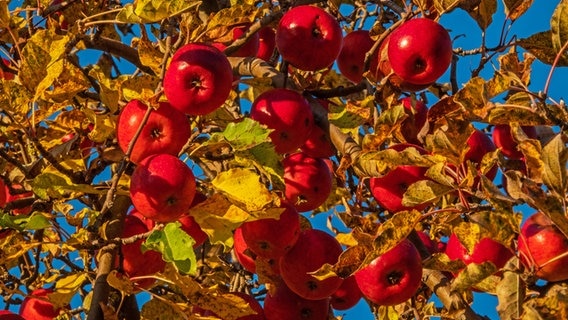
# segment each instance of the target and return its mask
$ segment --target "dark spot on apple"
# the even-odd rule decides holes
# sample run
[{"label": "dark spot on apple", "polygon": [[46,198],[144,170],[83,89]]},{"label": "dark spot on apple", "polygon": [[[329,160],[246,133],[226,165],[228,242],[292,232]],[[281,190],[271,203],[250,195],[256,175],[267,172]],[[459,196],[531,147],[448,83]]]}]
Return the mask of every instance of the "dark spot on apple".
[{"label": "dark spot on apple", "polygon": [[259,243],[259,247],[263,250],[267,250],[271,247],[270,246],[266,241],[262,241]]},{"label": "dark spot on apple", "polygon": [[190,84],[190,86],[193,88],[200,88],[202,86],[202,82],[200,77],[199,76],[195,76],[191,79]]},{"label": "dark spot on apple", "polygon": [[416,74],[424,72],[427,66],[427,64],[425,60],[421,58],[416,58],[415,61],[413,68],[414,66],[414,73],[416,73]]},{"label": "dark spot on apple", "polygon": [[312,310],[308,308],[302,308],[300,312],[300,315],[302,319],[310,319],[312,314]]},{"label": "dark spot on apple", "polygon": [[166,204],[169,206],[176,204],[177,200],[178,199],[172,196],[171,195],[168,199],[167,197]]},{"label": "dark spot on apple", "polygon": [[161,129],[159,128],[155,128],[151,130],[151,136],[153,139],[157,139],[161,137]]},{"label": "dark spot on apple", "polygon": [[318,283],[315,281],[311,280],[307,282],[307,286],[310,291],[313,291],[318,289]]},{"label": "dark spot on apple", "polygon": [[281,132],[280,135],[279,135],[282,140],[287,140],[288,138],[288,134],[285,132]]},{"label": "dark spot on apple", "polygon": [[307,128],[310,124],[310,119],[309,118],[305,118],[304,123],[304,124]]},{"label": "dark spot on apple", "polygon": [[389,284],[394,285],[398,284],[402,280],[403,274],[402,272],[397,271],[393,271],[387,275],[387,279]]}]

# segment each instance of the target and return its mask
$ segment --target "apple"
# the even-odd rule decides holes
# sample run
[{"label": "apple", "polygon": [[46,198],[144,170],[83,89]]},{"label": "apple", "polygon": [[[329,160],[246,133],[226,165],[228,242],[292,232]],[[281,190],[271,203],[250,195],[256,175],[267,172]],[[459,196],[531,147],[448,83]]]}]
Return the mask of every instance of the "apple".
[{"label": "apple", "polygon": [[[152,250],[148,250],[143,253],[140,248],[145,239],[139,239],[132,243],[121,245],[121,255],[117,256],[117,263],[122,266],[122,271],[130,278],[150,275],[164,270],[166,263],[162,258],[161,253]],[[150,231],[144,221],[133,215],[126,215],[121,238],[127,238]],[[140,288],[148,288],[152,286],[156,279],[149,278],[135,281]],[[118,263],[120,257],[122,257],[122,264]]]},{"label": "apple", "polygon": [[7,193],[8,193],[6,184],[5,183],[3,178],[0,178],[0,208],[4,208],[6,204],[7,200]]},{"label": "apple", "polygon": [[179,219],[182,214],[187,213],[191,206],[196,190],[195,178],[191,170],[185,163],[175,156],[167,154],[158,154],[149,156],[141,161],[132,174],[130,186],[130,194],[134,207],[144,216],[158,222],[171,222]]},{"label": "apple", "polygon": [[365,297],[377,305],[390,306],[399,304],[411,298],[417,291],[421,284],[422,270],[422,261],[419,252],[413,244],[407,238],[390,250],[376,258],[368,265],[357,271],[354,275],[357,283],[364,297]]},{"label": "apple", "polygon": [[[415,209],[420,211],[427,207],[427,203],[418,205],[413,207],[407,207],[402,204],[404,194],[410,185],[418,181],[428,179],[425,175],[428,168],[410,165],[400,165],[381,177],[374,177],[369,180],[370,191],[379,205],[392,213],[404,210],[408,210]],[[418,146],[410,144],[396,144],[389,148],[400,152],[409,147],[414,147],[422,154],[427,154],[426,150]]]},{"label": "apple", "polygon": [[361,298],[362,294],[356,281],[355,276],[352,275],[344,279],[341,285],[331,296],[331,307],[336,310],[346,310],[351,308],[357,304]]},{"label": "apple", "polygon": [[182,112],[193,116],[204,115],[209,113],[222,106],[231,91],[233,75],[231,66],[226,56],[216,48],[208,45],[196,43],[190,43],[180,48],[173,56],[164,76],[163,85],[165,95],[172,106]]},{"label": "apple", "polygon": [[270,137],[278,153],[288,153],[293,152],[303,145],[314,126],[313,114],[307,100],[298,92],[287,89],[280,88],[267,91],[258,96],[252,104],[250,114],[251,118],[266,126],[274,131],[270,133]]},{"label": "apple", "polygon": [[[229,56],[235,57],[254,57],[257,53],[259,49],[259,33],[257,32],[250,37],[245,44],[236,51]],[[243,25],[235,26],[232,30],[232,41],[227,42],[223,43],[219,42],[212,43],[212,46],[223,52],[234,40],[238,40],[240,38],[246,33],[250,26],[250,24]]]},{"label": "apple", "polygon": [[[511,159],[520,159],[524,157],[523,153],[517,149],[518,143],[514,139],[511,132],[511,126],[504,124],[499,125],[495,125],[492,136],[494,144],[498,148],[500,148],[502,153],[506,156]],[[533,126],[520,126],[529,139],[536,139],[537,135],[536,128]]]},{"label": "apple", "polygon": [[25,319],[30,320],[51,320],[58,316],[63,309],[55,309],[54,305],[48,300],[48,295],[54,292],[52,289],[47,289],[41,288],[32,291],[30,295],[25,297],[20,307],[19,315]]},{"label": "apple", "polygon": [[311,132],[300,149],[302,152],[311,157],[318,158],[328,158],[334,155],[335,151],[329,136],[320,126],[314,125]]},{"label": "apple", "polygon": [[332,189],[332,174],[326,162],[321,158],[315,158],[307,156],[304,152],[300,152],[287,156],[282,162],[284,169],[285,195],[286,199],[300,212],[304,212],[313,210],[319,207],[326,201],[330,194]]},{"label": "apple", "polygon": [[305,71],[315,71],[329,67],[339,55],[342,45],[342,30],[337,20],[331,15],[319,7],[308,5],[300,5],[289,10],[284,14],[280,21],[276,30],[276,45],[283,59],[289,62],[292,66]]},{"label": "apple", "polygon": [[245,222],[241,225],[242,231],[242,235],[249,249],[258,256],[270,259],[278,258],[282,256],[293,247],[299,237],[300,231],[300,218],[296,209],[291,205],[283,201],[281,207],[285,209],[281,214],[279,219],[268,218]]},{"label": "apple", "polygon": [[354,83],[359,83],[363,78],[363,74],[365,70],[365,57],[368,51],[370,51],[374,44],[374,42],[370,36],[368,30],[357,30],[351,32],[344,37],[343,41],[343,45],[338,57],[337,58],[337,66],[342,75]]},{"label": "apple", "polygon": [[318,300],[330,297],[340,286],[344,280],[338,276],[333,276],[323,280],[318,280],[309,273],[316,271],[326,263],[335,264],[342,252],[342,248],[338,241],[331,235],[321,230],[315,229],[308,229],[301,232],[296,244],[285,254],[280,258],[279,267],[281,276],[285,284],[295,293],[305,299],[312,300]]},{"label": "apple", "polygon": [[273,294],[269,292],[266,296],[264,303],[264,312],[267,320],[289,320],[293,319],[312,320],[328,320],[330,300],[326,298],[318,300],[311,300],[305,299],[295,293],[285,285],[283,284],[278,286]]},{"label": "apple", "polygon": [[468,252],[467,248],[462,244],[457,236],[453,232],[449,238],[447,243],[445,252],[451,260],[462,260],[467,265],[471,263],[479,264],[487,261],[491,262],[499,269],[503,268],[507,261],[513,256],[513,251],[502,244],[490,238],[483,238],[477,243],[475,245],[472,252]]},{"label": "apple", "polygon": [[[16,77],[15,76],[13,73],[6,71],[2,68],[0,66],[0,79],[8,80],[12,80]],[[5,65],[6,67],[10,67],[11,62],[7,59],[3,58],[1,59],[1,63]]]},{"label": "apple", "polygon": [[548,217],[541,212],[537,212],[529,217],[523,224],[518,240],[518,247],[521,260],[525,266],[535,273],[538,278],[551,282],[568,280],[568,239]]},{"label": "apple", "polygon": [[[488,153],[496,150],[496,146],[495,146],[490,138],[482,131],[478,129],[475,129],[470,136],[467,141],[468,149],[464,156],[464,161],[468,160],[476,164],[478,168],[482,161],[484,155]],[[492,180],[495,178],[497,171],[497,166],[495,166],[486,173],[486,177]]]},{"label": "apple", "polygon": [[434,82],[441,76],[442,76],[449,66],[453,55],[451,39],[447,31],[441,25],[434,21],[426,18],[415,18],[404,23],[393,31],[388,42],[388,59],[394,72],[404,81],[418,85],[425,85]]},{"label": "apple", "polygon": [[259,43],[258,50],[256,54],[256,57],[265,61],[269,61],[272,57],[276,46],[275,33],[274,29],[268,26],[262,28],[258,31],[259,39]]},{"label": "apple", "polygon": [[[20,184],[15,183],[10,187],[5,185],[5,194],[6,204],[7,204],[20,199],[30,198],[34,196],[34,193],[31,191],[22,191],[24,187]],[[32,205],[22,208],[15,208],[11,210],[11,213],[15,215],[26,215],[32,212]]]},{"label": "apple", "polygon": [[0,310],[0,320],[27,320],[25,319],[19,315],[7,310]]},{"label": "apple", "polygon": [[[420,232],[416,232],[416,233],[424,245],[424,246],[431,255],[440,252],[440,246],[439,244],[443,242],[437,242],[431,239],[429,235],[426,232],[422,231],[418,231]],[[445,244],[443,244],[442,247],[445,248]]]},{"label": "apple", "polygon": [[237,260],[241,265],[244,269],[252,273],[256,273],[256,265],[255,261],[257,256],[249,249],[248,245],[245,241],[242,234],[242,227],[238,227],[234,232],[233,237],[234,242],[233,246],[234,250],[234,254]]},{"label": "apple", "polygon": [[[135,163],[139,163],[143,159],[153,154],[165,153],[177,156],[191,135],[191,128],[189,122],[184,113],[172,107],[169,103],[161,102],[158,109],[152,111],[137,140],[130,156],[130,160]],[[118,143],[122,151],[126,153],[131,142],[140,126],[142,120],[147,112],[148,106],[139,100],[131,100],[121,111],[118,119],[117,128],[117,133]]]},{"label": "apple", "polygon": [[[83,157],[86,158],[90,157],[92,147],[95,147],[95,142],[91,140],[87,137],[80,137],[79,148]],[[62,143],[66,143],[70,141],[75,138],[76,134],[75,132],[70,132],[62,137],[61,140]],[[88,131],[91,131],[94,126],[91,124],[89,127]]]},{"label": "apple", "polygon": [[422,144],[418,138],[418,134],[426,123],[428,113],[428,109],[424,103],[424,102],[407,97],[402,99],[401,102],[404,108],[405,112],[408,116],[401,124],[400,131],[406,142],[417,145]]}]

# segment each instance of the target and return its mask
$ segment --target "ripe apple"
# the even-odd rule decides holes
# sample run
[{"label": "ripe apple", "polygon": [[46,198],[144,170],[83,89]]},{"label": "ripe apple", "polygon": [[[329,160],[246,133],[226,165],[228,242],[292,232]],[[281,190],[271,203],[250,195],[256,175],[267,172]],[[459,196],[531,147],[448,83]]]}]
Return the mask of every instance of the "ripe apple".
[{"label": "ripe apple", "polygon": [[242,231],[242,235],[249,249],[258,256],[270,259],[275,259],[282,256],[294,246],[300,234],[300,218],[296,209],[290,203],[282,202],[281,207],[285,209],[280,215],[279,219],[262,219],[246,222],[241,225]]},{"label": "ripe apple", "polygon": [[434,21],[426,18],[415,18],[406,22],[393,31],[390,37],[388,45],[388,58],[394,72],[403,80],[412,84],[421,85],[429,84],[436,81],[439,77],[443,75],[451,63],[453,53],[451,39],[447,31],[441,25]]},{"label": "ripe apple", "polygon": [[[482,131],[478,129],[475,129],[470,136],[467,141],[468,149],[464,156],[464,161],[468,160],[474,163],[476,163],[478,168],[482,161],[484,155],[488,153],[497,150],[491,139]],[[486,177],[492,180],[495,178],[497,171],[497,166],[495,166],[486,173]]]},{"label": "ripe apple", "polygon": [[344,279],[337,276],[330,277],[323,280],[318,280],[309,273],[317,270],[326,263],[335,264],[342,252],[342,248],[338,241],[331,235],[323,231],[316,229],[309,229],[302,231],[294,247],[281,257],[279,263],[280,273],[285,284],[295,293],[305,299],[314,300],[324,299],[330,297],[340,286]]},{"label": "ripe apple", "polygon": [[334,148],[328,134],[320,127],[316,125],[314,125],[311,132],[304,143],[300,148],[300,150],[310,157],[319,158],[329,158],[335,154]]},{"label": "ripe apple", "polygon": [[53,304],[48,300],[48,295],[54,292],[52,289],[47,289],[41,288],[39,289],[33,290],[29,296],[25,297],[20,307],[19,315],[25,319],[30,320],[51,320],[58,316],[63,309],[55,309]]},{"label": "ripe apple", "polygon": [[[164,262],[160,253],[152,250],[149,250],[142,253],[141,246],[145,239],[140,239],[132,243],[126,244],[121,246],[122,270],[130,278],[150,275],[164,270],[166,263]],[[147,225],[137,217],[133,215],[126,215],[124,222],[124,226],[121,238],[128,238],[136,235],[145,233],[149,231]],[[135,281],[140,288],[149,288],[156,280],[149,278]],[[117,256],[117,265],[119,260],[119,256]]]},{"label": "ripe apple", "polygon": [[439,250],[440,246],[439,243],[431,239],[429,235],[426,232],[422,231],[423,232],[418,232],[416,233],[424,245],[424,246],[431,255],[440,252]]},{"label": "ripe apple", "polygon": [[332,175],[328,166],[322,158],[315,158],[307,156],[304,152],[300,152],[287,156],[282,162],[284,168],[285,198],[300,212],[304,212],[316,209],[324,203],[330,195],[332,187]]},{"label": "ripe apple", "polygon": [[[496,147],[501,149],[501,152],[506,156],[511,159],[520,159],[524,157],[523,153],[519,150],[517,148],[518,143],[514,139],[511,132],[511,126],[504,124],[500,125],[496,125],[493,130],[493,141]],[[529,139],[537,139],[537,134],[536,130],[534,126],[521,126],[522,129]]]},{"label": "ripe apple", "polygon": [[422,274],[422,261],[419,252],[409,240],[405,239],[393,248],[375,259],[368,265],[358,271],[354,275],[357,283],[364,297],[379,305],[391,306],[399,304],[411,298],[416,292],[420,286]]},{"label": "ripe apple", "polygon": [[6,204],[7,200],[7,193],[8,193],[6,184],[2,178],[0,178],[0,208],[4,208]]},{"label": "ripe apple", "polygon": [[242,232],[242,227],[238,227],[234,232],[233,236],[234,242],[233,246],[235,255],[237,260],[241,265],[244,269],[252,273],[256,273],[256,265],[255,261],[256,259],[256,255],[249,248],[243,237]]},{"label": "ripe apple", "polygon": [[200,192],[196,192],[189,211],[189,214],[182,215],[180,219],[178,220],[181,224],[181,229],[183,230],[195,240],[194,248],[195,248],[201,245],[208,239],[208,235],[201,228],[193,216],[191,216],[191,208],[204,201],[208,198],[204,194]]},{"label": "ripe apple", "polygon": [[289,320],[293,319],[312,320],[328,320],[330,302],[329,298],[326,298],[318,300],[307,300],[296,294],[285,285],[281,284],[276,289],[274,294],[267,293],[264,303],[264,312],[267,320]]},{"label": "ripe apple", "polygon": [[[174,108],[170,104],[165,102],[161,102],[158,109],[152,111],[135,144],[129,159],[135,163],[139,163],[143,159],[150,155],[154,154],[165,153],[177,156],[191,135],[191,128],[185,114]],[[149,106],[138,100],[131,100],[121,111],[118,119],[117,130],[118,143],[122,151],[126,152],[142,121]]]},{"label": "ripe apple", "polygon": [[256,54],[256,57],[265,61],[269,61],[273,54],[276,46],[275,33],[274,29],[268,26],[262,28],[258,31],[259,39],[259,43],[258,50]]},{"label": "ripe apple", "polygon": [[[34,195],[32,191],[21,191],[24,187],[20,184],[15,183],[10,187],[5,185],[5,194],[6,204],[10,203],[17,200],[22,199],[33,197]],[[22,208],[16,208],[11,210],[11,213],[15,215],[25,215],[30,214],[32,210],[32,205]]]},{"label": "ripe apple", "polygon": [[164,77],[163,86],[165,95],[172,106],[182,112],[194,116],[208,114],[221,106],[228,97],[231,90],[233,77],[232,68],[226,56],[214,47],[203,44],[191,43],[180,48],[173,56]]},{"label": "ripe apple", "polygon": [[190,209],[196,190],[195,178],[189,167],[177,157],[169,154],[159,154],[149,156],[141,161],[132,174],[130,186],[130,194],[134,207],[143,215],[158,222],[171,222],[176,220]]},{"label": "ripe apple", "polygon": [[402,122],[400,130],[403,136],[407,142],[413,144],[420,145],[421,143],[417,136],[426,123],[428,113],[428,109],[422,101],[418,100],[414,100],[408,97],[401,100],[403,106],[408,117]]},{"label": "ripe apple", "polygon": [[305,98],[298,92],[286,89],[273,89],[263,93],[256,98],[251,108],[251,118],[265,125],[274,131],[270,133],[270,137],[278,153],[288,153],[293,152],[303,145],[314,126],[314,121],[310,106]]},{"label": "ripe apple", "polygon": [[460,259],[466,264],[474,263],[479,264],[488,261],[492,262],[498,269],[502,268],[513,255],[513,251],[502,244],[490,238],[483,238],[475,245],[472,252],[468,252],[467,248],[462,244],[457,236],[453,232],[449,238],[447,243],[445,252],[450,259],[455,260]]},{"label": "ripe apple", "polygon": [[338,310],[346,310],[351,308],[358,303],[362,296],[361,292],[354,276],[350,276],[345,278],[340,287],[332,294],[330,303],[333,309]]},{"label": "ripe apple", "polygon": [[[259,49],[259,33],[256,33],[251,36],[243,46],[241,46],[238,50],[231,54],[231,56],[236,57],[254,57],[257,53]],[[220,51],[223,52],[233,41],[238,39],[242,37],[246,33],[250,26],[250,24],[235,26],[232,30],[232,41],[226,42],[225,43],[217,42],[211,44]]]},{"label": "ripe apple", "polygon": [[21,316],[10,311],[6,310],[0,310],[0,320],[26,320]]},{"label": "ripe apple", "polygon": [[[0,79],[8,80],[12,80],[16,77],[15,76],[13,73],[5,71],[1,68],[0,69]],[[6,67],[10,67],[10,61],[4,58],[2,58],[1,61]]]},{"label": "ripe apple", "polygon": [[[80,137],[79,148],[83,157],[88,158],[91,154],[91,149],[95,146],[95,142],[91,140],[87,137]],[[61,142],[64,143],[68,142],[75,138],[76,134],[75,132],[71,132],[61,137]],[[88,131],[91,131],[93,127],[92,123],[90,126],[90,130]]]},{"label": "ripe apple", "polygon": [[548,217],[542,213],[538,212],[530,216],[523,224],[518,240],[518,247],[521,260],[530,270],[534,270],[536,276],[544,280],[552,282],[567,280],[568,276],[568,240],[564,235]]},{"label": "ripe apple", "polygon": [[343,41],[343,45],[339,55],[337,58],[337,66],[342,75],[354,83],[358,83],[362,80],[365,67],[364,63],[366,54],[373,47],[374,42],[370,36],[368,30],[357,30],[351,32],[344,37]]},{"label": "ripe apple", "polygon": [[276,45],[283,59],[289,62],[292,66],[305,71],[316,71],[330,66],[339,55],[342,45],[342,33],[341,28],[337,20],[331,15],[319,7],[308,5],[300,5],[289,10],[284,14],[280,21],[276,30]]},{"label": "ripe apple", "polygon": [[[410,185],[418,181],[428,179],[425,175],[427,168],[410,165],[401,165],[390,171],[382,177],[375,177],[370,179],[369,183],[370,191],[378,203],[385,209],[393,213],[398,211],[415,209],[420,211],[427,207],[428,204],[422,204],[412,207],[406,207],[402,205],[402,201],[404,194]],[[426,150],[418,146],[410,144],[399,144],[389,147],[397,151],[401,151],[409,147],[414,147],[422,154],[427,154]]]}]

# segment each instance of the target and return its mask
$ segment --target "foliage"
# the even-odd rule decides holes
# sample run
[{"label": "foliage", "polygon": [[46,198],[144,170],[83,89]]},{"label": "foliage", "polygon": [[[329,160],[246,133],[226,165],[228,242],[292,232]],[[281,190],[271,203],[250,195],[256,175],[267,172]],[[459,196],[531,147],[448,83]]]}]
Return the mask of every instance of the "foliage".
[{"label": "foliage", "polygon": [[[460,87],[454,75],[416,95],[405,92],[385,81],[375,82],[369,73],[364,85],[354,85],[333,69],[308,73],[291,67],[285,74],[278,58],[260,65],[233,58],[229,60],[241,78],[223,107],[207,116],[188,117],[193,131],[181,157],[197,174],[199,190],[209,198],[190,211],[210,240],[192,251],[193,240],[175,224],[157,225],[146,237],[144,248],[160,251],[168,265],[165,271],[151,276],[159,282],[150,289],[138,288],[112,271],[112,265],[94,261],[136,238],[122,238],[113,223],[124,218],[129,207],[128,190],[132,166],[116,143],[117,115],[127,102],[137,98],[156,108],[163,99],[161,81],[168,59],[183,43],[233,41],[229,34],[233,27],[252,22],[250,30],[276,25],[283,12],[296,2],[139,0],[122,5],[112,0],[80,1],[0,1],[0,51],[10,64],[2,66],[2,73],[16,76],[0,80],[0,176],[10,190],[17,186],[34,193],[5,205],[0,214],[0,291],[7,305],[16,306],[34,288],[49,286],[56,291],[48,298],[60,307],[79,300],[60,319],[106,314],[104,319],[137,319],[129,310],[137,301],[120,297],[143,290],[154,297],[140,307],[142,318],[193,319],[192,306],[197,305],[227,320],[252,313],[245,302],[230,291],[252,292],[261,299],[275,279],[268,267],[259,267],[257,281],[232,258],[233,231],[245,221],[277,217],[284,184],[281,157],[270,143],[269,130],[247,117],[247,105],[269,88],[287,85],[314,98],[329,98],[329,113],[312,100],[315,115],[327,128],[336,149],[334,190],[326,203],[312,213],[330,212],[339,225],[329,225],[339,241],[347,247],[336,265],[326,265],[315,274],[323,278],[336,274],[347,277],[416,231],[425,230],[437,241],[456,231],[470,250],[481,237],[490,237],[514,250],[520,229],[520,206],[524,204],[547,215],[567,235],[568,150],[567,141],[568,108],[548,95],[549,79],[540,92],[530,90],[532,64],[537,60],[550,65],[550,70],[568,65],[568,0],[560,1],[550,21],[550,29],[521,38],[503,33],[496,47],[487,47],[484,40],[478,49],[453,48],[457,64],[463,56],[480,56],[479,63]],[[402,314],[457,316],[469,312],[472,288],[498,296],[498,310],[502,319],[549,319],[565,313],[567,281],[541,286],[515,256],[498,274],[492,263],[470,265],[446,287],[429,283],[443,272],[461,270],[464,266],[441,253],[424,255],[425,268],[436,274],[424,282],[423,300],[438,294],[445,307],[435,307],[416,298],[401,306],[376,308],[379,319],[399,319]],[[313,1],[340,18],[346,33],[361,25],[369,26],[376,41],[397,21],[410,14],[436,19],[460,9],[469,14],[481,32],[497,22],[498,0],[461,1],[453,0],[371,1]],[[405,205],[429,204],[425,210],[391,213],[381,208],[369,193],[368,177],[381,177],[399,165],[427,166],[427,179],[410,185],[404,197]],[[526,162],[527,171],[498,151],[486,154],[479,169],[464,170],[465,142],[475,126],[489,132],[497,124],[509,124]],[[412,148],[398,153],[385,147],[403,141],[401,125],[406,116],[398,100],[403,94],[430,100],[427,130],[419,137],[430,154],[422,155]],[[502,1],[507,22],[512,24],[534,4],[530,0]],[[496,165],[504,174],[507,187],[484,176]],[[520,126],[540,126],[538,139],[527,138]],[[16,215],[15,210],[31,206],[31,214]],[[97,288],[110,285],[114,290],[102,296]],[[226,54],[245,42],[241,38],[226,49]],[[490,78],[482,75],[493,69]]]}]

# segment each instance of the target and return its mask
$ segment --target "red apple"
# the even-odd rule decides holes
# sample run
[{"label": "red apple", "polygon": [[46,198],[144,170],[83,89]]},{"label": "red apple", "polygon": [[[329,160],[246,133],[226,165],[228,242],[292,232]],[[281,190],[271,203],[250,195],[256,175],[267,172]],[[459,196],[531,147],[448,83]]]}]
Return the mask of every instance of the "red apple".
[{"label": "red apple", "polygon": [[314,125],[311,132],[304,143],[300,148],[302,152],[311,157],[318,158],[328,158],[334,155],[335,151],[329,136],[320,126]]},{"label": "red apple", "polygon": [[[143,159],[150,155],[154,154],[165,153],[177,156],[191,135],[191,128],[189,122],[184,114],[171,106],[169,103],[161,102],[157,110],[152,111],[137,140],[130,156],[130,160],[135,163],[139,163]],[[131,100],[121,111],[118,119],[117,130],[118,143],[123,152],[126,152],[141,123],[148,108],[149,107],[139,100]]]},{"label": "red apple", "polygon": [[394,72],[403,80],[412,84],[421,85],[429,84],[436,81],[439,77],[443,75],[451,63],[453,53],[451,39],[448,33],[441,25],[434,21],[426,18],[415,18],[404,23],[392,32],[388,45],[388,58]]},{"label": "red apple", "polygon": [[267,26],[262,28],[258,31],[259,39],[259,43],[258,50],[256,54],[256,57],[266,61],[270,60],[274,52],[275,46],[276,48],[275,32],[272,28]]},{"label": "red apple", "polygon": [[374,43],[369,34],[369,31],[365,30],[357,30],[346,35],[343,40],[343,45],[339,55],[337,58],[337,66],[342,75],[354,83],[358,83],[362,80],[365,69],[364,63],[366,54],[373,47]]},{"label": "red apple", "polygon": [[429,235],[425,232],[421,231],[423,232],[417,232],[417,234],[420,239],[424,245],[424,246],[431,255],[440,252],[439,249],[439,243],[431,239]]},{"label": "red apple", "polygon": [[[0,79],[8,80],[12,80],[16,77],[15,76],[13,73],[5,71],[1,68],[0,69]],[[10,67],[10,61],[4,58],[2,58],[1,61],[6,67]]]},{"label": "red apple", "polygon": [[276,30],[276,45],[283,59],[295,67],[305,71],[316,71],[328,67],[332,64],[339,54],[342,46],[342,32],[338,21],[331,15],[319,7],[308,5],[301,5],[288,10],[282,17]]},{"label": "red apple", "polygon": [[33,290],[29,296],[25,297],[20,307],[19,314],[22,317],[27,320],[51,320],[58,316],[63,309],[55,309],[53,304],[48,300],[48,295],[54,292],[52,289],[45,289],[41,288],[39,289]]},{"label": "red apple", "polygon": [[233,236],[234,242],[233,246],[234,248],[234,253],[238,261],[244,269],[252,273],[256,273],[256,262],[255,264],[256,255],[249,248],[243,237],[242,232],[242,227],[238,227],[240,228],[235,229]]},{"label": "red apple", "polygon": [[316,229],[308,229],[301,232],[300,236],[293,248],[280,258],[279,267],[282,278],[286,285],[294,292],[303,298],[311,300],[317,300],[324,299],[331,296],[340,286],[344,279],[337,276],[330,277],[323,280],[318,280],[309,273],[317,270],[326,263],[333,264],[337,262],[342,250],[341,246],[335,238],[326,232]]},{"label": "red apple", "polygon": [[345,278],[340,287],[332,294],[330,303],[333,309],[338,310],[346,310],[351,308],[358,303],[362,296],[361,292],[354,276],[350,276]]},{"label": "red apple", "polygon": [[[517,148],[518,143],[514,139],[511,132],[511,127],[508,125],[496,125],[493,130],[492,137],[496,147],[501,149],[501,152],[506,156],[511,159],[520,159],[524,157],[523,153],[519,150]],[[521,126],[522,129],[529,139],[536,139],[537,135],[536,130],[534,126]]]},{"label": "red apple", "polygon": [[[122,270],[130,278],[150,275],[164,270],[166,263],[164,262],[160,253],[152,250],[149,250],[142,253],[141,246],[145,239],[140,239],[132,243],[126,244],[121,246]],[[128,238],[136,235],[145,233],[149,231],[146,224],[136,216],[130,215],[126,215],[124,222],[124,226],[121,238]],[[137,285],[142,288],[149,288],[156,280],[149,278],[148,279],[136,280]],[[117,264],[119,258],[117,256]]]},{"label": "red apple", "polygon": [[483,238],[475,245],[472,252],[468,252],[467,248],[462,244],[456,235],[453,232],[450,236],[446,246],[446,253],[450,259],[455,260],[460,259],[466,264],[474,263],[478,264],[489,261],[493,263],[498,269],[502,268],[513,255],[513,251],[502,244],[490,238]]},{"label": "red apple", "polygon": [[538,212],[530,216],[523,224],[518,240],[518,247],[521,260],[530,270],[534,271],[536,276],[541,279],[553,282],[558,281],[563,281],[568,279],[568,239],[564,235],[548,217],[542,213]]},{"label": "red apple", "polygon": [[[5,188],[5,194],[6,204],[10,203],[17,200],[22,199],[33,197],[34,195],[32,191],[21,191],[23,188],[21,184],[14,183],[11,187],[13,191],[6,185]],[[32,205],[22,208],[16,208],[11,210],[11,213],[15,215],[26,215],[32,212]]]},{"label": "red apple", "polygon": [[285,196],[288,201],[300,212],[304,212],[316,209],[324,203],[330,195],[332,187],[332,175],[328,166],[322,158],[315,158],[307,156],[305,153],[300,152],[288,156],[282,161],[284,168]]},{"label": "red apple", "polygon": [[[425,175],[427,168],[410,165],[401,165],[390,171],[382,177],[371,178],[369,182],[370,190],[377,202],[385,209],[393,213],[398,211],[415,209],[420,211],[427,207],[428,204],[422,204],[412,207],[406,207],[402,205],[402,201],[404,194],[410,185],[418,181],[428,179]],[[427,153],[424,149],[418,146],[409,144],[400,144],[389,147],[397,151],[401,151],[409,147],[415,147],[422,155]]]},{"label": "red apple", "polygon": [[286,285],[282,284],[276,288],[274,294],[267,294],[264,303],[264,312],[267,320],[289,320],[293,319],[312,320],[328,320],[330,299],[326,298],[319,300],[308,300],[299,296],[291,290]]},{"label": "red apple", "polygon": [[130,186],[130,195],[134,206],[144,216],[158,222],[171,222],[177,220],[182,214],[187,213],[191,206],[196,190],[195,178],[189,167],[183,162],[175,156],[167,154],[158,154],[149,156],[141,161],[132,174]]},{"label": "red apple", "polygon": [[[464,161],[468,160],[476,164],[478,168],[482,160],[484,155],[488,153],[497,150],[491,139],[482,131],[478,129],[475,129],[470,136],[467,141],[468,149],[464,156]],[[497,171],[497,166],[495,166],[486,173],[486,177],[492,180],[495,178]]]},{"label": "red apple", "polygon": [[204,44],[190,43],[179,49],[173,56],[170,64],[165,74],[163,83],[164,93],[172,106],[184,113],[195,116],[208,114],[221,106],[228,97],[232,87],[233,74],[231,65],[225,55],[215,48]]},{"label": "red apple", "polygon": [[264,92],[256,98],[251,108],[251,118],[265,125],[274,131],[270,133],[270,137],[278,153],[289,153],[294,151],[304,144],[314,125],[313,117],[310,106],[305,98],[298,92],[286,89],[275,89]]},{"label": "red apple", "polygon": [[418,138],[418,134],[424,126],[427,119],[428,109],[423,101],[410,99],[408,97],[401,100],[403,106],[408,117],[402,122],[400,130],[403,136],[408,143],[419,145],[422,144]]},{"label": "red apple", "polygon": [[0,310],[0,320],[27,320],[25,319],[19,315],[7,310]]},{"label": "red apple", "polygon": [[361,269],[354,274],[357,283],[364,297],[378,305],[390,306],[399,304],[411,298],[416,292],[420,286],[422,274],[422,261],[419,253],[415,246],[409,241],[405,239],[395,247],[373,260],[370,264]]},{"label": "red apple", "polygon": [[[259,49],[259,33],[255,33],[248,39],[246,43],[233,53],[229,56],[238,57],[254,57],[257,53]],[[216,42],[211,45],[216,48],[222,52],[235,40],[237,40],[243,36],[246,33],[250,26],[250,23],[245,25],[235,26],[232,30],[232,41],[224,43]]]},{"label": "red apple", "polygon": [[7,193],[8,193],[6,184],[2,178],[0,178],[0,208],[4,208],[6,204],[7,200]]},{"label": "red apple", "polygon": [[299,214],[293,206],[283,201],[281,207],[285,209],[281,214],[279,219],[263,219],[246,222],[241,225],[242,231],[242,235],[249,249],[258,256],[270,259],[278,258],[284,255],[287,251],[291,249],[298,239],[300,232],[300,221]]}]

